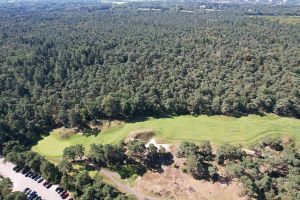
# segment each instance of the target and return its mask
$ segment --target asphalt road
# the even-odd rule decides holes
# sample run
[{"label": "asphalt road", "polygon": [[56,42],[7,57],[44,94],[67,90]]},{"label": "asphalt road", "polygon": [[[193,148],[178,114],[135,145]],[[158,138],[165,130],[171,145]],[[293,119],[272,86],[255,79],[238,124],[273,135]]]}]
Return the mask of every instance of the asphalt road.
[{"label": "asphalt road", "polygon": [[0,175],[4,177],[10,178],[13,183],[13,190],[16,191],[24,191],[24,189],[28,187],[29,188],[37,192],[39,196],[46,200],[59,200],[63,199],[59,196],[59,194],[55,192],[55,190],[57,186],[55,185],[48,189],[43,186],[43,184],[44,180],[42,183],[38,183],[35,181],[31,179],[24,176],[23,174],[14,172],[13,170],[14,164],[7,162],[8,163],[3,163],[4,158],[0,158]]}]

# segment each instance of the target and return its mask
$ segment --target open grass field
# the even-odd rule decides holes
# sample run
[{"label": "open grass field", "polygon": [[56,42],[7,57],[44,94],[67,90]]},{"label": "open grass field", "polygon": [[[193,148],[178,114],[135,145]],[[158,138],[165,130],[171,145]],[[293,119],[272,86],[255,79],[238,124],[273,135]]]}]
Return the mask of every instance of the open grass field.
[{"label": "open grass field", "polygon": [[182,141],[187,140],[195,142],[199,142],[205,140],[209,140],[216,145],[224,143],[240,144],[245,145],[250,144],[262,137],[267,135],[276,136],[287,135],[294,138],[299,146],[300,142],[300,120],[292,118],[283,117],[279,117],[275,115],[269,115],[263,116],[251,115],[238,118],[226,116],[209,116],[203,115],[198,117],[190,116],[181,116],[170,118],[165,118],[157,119],[151,118],[147,120],[139,122],[125,123],[121,124],[102,132],[96,136],[92,136],[74,135],[67,139],[61,139],[58,133],[53,132],[42,140],[35,146],[34,145],[33,150],[45,156],[51,161],[56,162],[61,156],[64,148],[71,145],[82,144],[87,148],[93,143],[116,143],[123,139],[127,138],[130,133],[141,130],[150,129],[155,130],[155,137],[158,142],[169,143],[178,143]]},{"label": "open grass field", "polygon": [[268,20],[282,24],[287,24],[296,25],[300,24],[300,17],[298,16],[261,16],[264,18]]}]

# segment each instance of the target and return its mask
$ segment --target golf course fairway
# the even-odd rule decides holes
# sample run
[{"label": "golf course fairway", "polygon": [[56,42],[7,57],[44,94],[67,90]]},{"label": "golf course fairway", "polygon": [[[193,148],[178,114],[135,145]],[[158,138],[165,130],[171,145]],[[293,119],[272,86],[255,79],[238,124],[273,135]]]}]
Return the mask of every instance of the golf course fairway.
[{"label": "golf course fairway", "polygon": [[228,143],[245,145],[250,144],[262,137],[267,136],[289,136],[295,139],[298,146],[300,143],[300,120],[295,118],[281,117],[271,114],[269,114],[264,116],[252,115],[240,117],[239,118],[219,115],[215,116],[210,116],[202,115],[197,117],[191,116],[178,116],[170,118],[159,118],[161,119],[150,118],[144,121],[123,123],[100,133],[96,136],[86,136],[78,134],[72,136],[66,139],[62,139],[59,134],[53,131],[36,145],[32,150],[39,153],[54,162],[62,156],[62,153],[65,147],[77,144],[83,144],[87,150],[92,143],[100,144],[116,143],[127,137],[131,132],[142,130],[154,130],[156,141],[167,143],[179,143],[185,140],[196,142],[200,142],[204,140],[209,140],[214,144]]}]

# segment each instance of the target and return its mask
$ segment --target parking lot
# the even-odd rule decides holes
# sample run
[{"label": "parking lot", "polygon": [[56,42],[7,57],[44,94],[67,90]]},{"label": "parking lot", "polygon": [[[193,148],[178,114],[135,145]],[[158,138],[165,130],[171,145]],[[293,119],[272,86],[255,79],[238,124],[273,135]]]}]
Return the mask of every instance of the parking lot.
[{"label": "parking lot", "polygon": [[23,191],[27,188],[29,188],[34,191],[36,191],[38,195],[42,197],[42,199],[49,200],[58,200],[62,199],[58,193],[54,190],[57,188],[57,185],[54,185],[48,189],[47,188],[43,186],[44,181],[40,183],[37,182],[30,178],[26,177],[21,173],[17,173],[12,169],[16,166],[14,164],[7,162],[8,163],[3,163],[4,158],[0,158],[0,175],[4,177],[10,178],[13,183],[13,190],[16,191]]}]

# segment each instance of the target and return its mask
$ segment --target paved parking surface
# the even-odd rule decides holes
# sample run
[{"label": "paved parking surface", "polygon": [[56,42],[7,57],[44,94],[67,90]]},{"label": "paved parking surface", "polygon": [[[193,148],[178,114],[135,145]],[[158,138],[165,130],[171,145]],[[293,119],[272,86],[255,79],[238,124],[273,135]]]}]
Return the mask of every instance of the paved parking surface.
[{"label": "paved parking surface", "polygon": [[31,179],[24,176],[23,174],[14,172],[13,170],[14,164],[7,162],[8,163],[3,163],[4,158],[0,158],[0,174],[1,176],[10,178],[13,183],[14,187],[13,188],[14,191],[23,191],[27,187],[37,192],[39,196],[46,200],[59,200],[63,199],[59,196],[59,194],[55,192],[55,190],[57,186],[55,185],[48,189],[43,186],[44,180],[42,183],[38,183],[35,181]]}]

